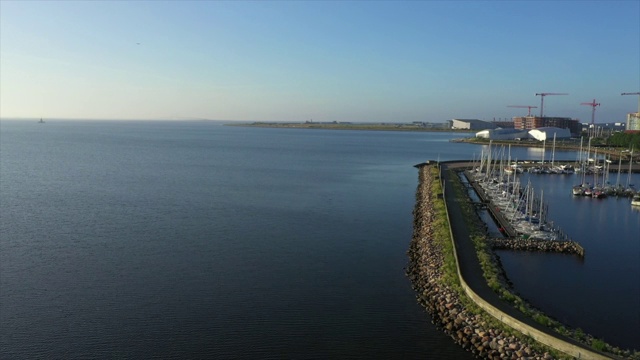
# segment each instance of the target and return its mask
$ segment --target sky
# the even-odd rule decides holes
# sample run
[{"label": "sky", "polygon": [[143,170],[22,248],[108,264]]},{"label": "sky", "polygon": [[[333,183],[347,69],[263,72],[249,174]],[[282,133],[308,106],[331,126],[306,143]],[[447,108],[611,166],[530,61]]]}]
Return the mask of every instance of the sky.
[{"label": "sky", "polygon": [[596,101],[595,122],[625,122],[627,113],[638,111],[639,96],[620,96],[624,92],[640,92],[640,0],[610,1],[190,1],[24,1],[0,0],[0,118],[129,119],[201,119],[261,121],[442,122],[456,117],[500,121],[527,114],[528,108],[514,108],[510,105],[537,106],[530,111],[539,115],[541,97],[535,93],[566,93],[570,94],[544,97],[544,114],[591,121],[592,107],[580,103]]}]

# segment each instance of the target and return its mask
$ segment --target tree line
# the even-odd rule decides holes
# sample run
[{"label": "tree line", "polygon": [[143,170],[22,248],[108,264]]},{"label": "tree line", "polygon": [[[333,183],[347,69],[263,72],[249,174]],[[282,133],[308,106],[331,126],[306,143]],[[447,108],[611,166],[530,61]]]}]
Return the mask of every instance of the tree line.
[{"label": "tree line", "polygon": [[634,148],[632,149],[640,150],[640,132],[635,132],[631,133],[627,132],[617,132],[609,136],[606,140],[606,144],[611,146],[629,148],[629,149]]}]

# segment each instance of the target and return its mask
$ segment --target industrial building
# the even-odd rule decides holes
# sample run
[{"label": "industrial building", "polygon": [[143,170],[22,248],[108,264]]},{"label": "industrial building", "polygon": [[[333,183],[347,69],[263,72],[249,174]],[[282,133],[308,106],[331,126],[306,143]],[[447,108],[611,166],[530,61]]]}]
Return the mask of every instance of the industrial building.
[{"label": "industrial building", "polygon": [[567,139],[572,137],[569,129],[558,128],[554,127],[542,127],[535,129],[528,130],[508,129],[487,129],[476,133],[476,137],[480,138],[484,138],[492,140],[507,140],[530,139],[541,141],[553,139],[555,134],[556,139]]},{"label": "industrial building", "polygon": [[529,138],[528,130],[510,129],[505,129],[499,128],[497,129],[486,129],[476,133],[476,137],[480,138],[484,138],[492,140],[504,140],[525,139]]},{"label": "industrial building", "polygon": [[473,130],[488,129],[492,129],[496,127],[495,123],[480,120],[476,119],[453,119],[450,121],[451,125],[451,129],[460,129]]},{"label": "industrial building", "polygon": [[570,133],[575,136],[579,135],[582,130],[582,125],[578,120],[562,117],[549,117],[527,116],[515,117],[513,119],[515,129],[526,130],[548,127],[568,129]]},{"label": "industrial building", "polygon": [[567,139],[571,138],[571,134],[570,130],[566,128],[548,127],[540,127],[542,128],[533,129],[528,132],[530,137],[536,140],[541,141],[549,140],[554,138],[559,139]]}]

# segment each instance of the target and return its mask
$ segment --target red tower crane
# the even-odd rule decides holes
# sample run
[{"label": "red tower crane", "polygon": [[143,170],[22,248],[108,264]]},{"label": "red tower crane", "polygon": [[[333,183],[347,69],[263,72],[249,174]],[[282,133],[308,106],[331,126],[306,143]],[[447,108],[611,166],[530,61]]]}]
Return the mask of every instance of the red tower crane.
[{"label": "red tower crane", "polygon": [[567,93],[537,93],[534,95],[539,96],[541,96],[541,104],[540,117],[543,117],[544,115],[543,109],[544,103],[544,97],[548,95],[570,95]]},{"label": "red tower crane", "polygon": [[600,103],[596,103],[596,101],[594,98],[592,102],[584,102],[580,104],[583,105],[587,105],[592,106],[592,118],[591,122],[592,126],[594,124],[595,114],[596,107],[601,105]]},{"label": "red tower crane", "polygon": [[521,108],[528,108],[528,115],[526,116],[531,116],[531,109],[533,108],[537,108],[537,106],[533,106],[517,105],[511,105],[506,107]]}]

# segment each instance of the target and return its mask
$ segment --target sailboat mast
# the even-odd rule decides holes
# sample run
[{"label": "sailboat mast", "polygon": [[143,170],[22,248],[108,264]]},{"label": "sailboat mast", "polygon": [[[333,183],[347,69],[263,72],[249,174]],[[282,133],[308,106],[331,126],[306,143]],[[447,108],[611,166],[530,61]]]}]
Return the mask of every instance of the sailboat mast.
[{"label": "sailboat mast", "polygon": [[598,162],[597,155],[597,147],[594,151],[594,187],[596,187],[598,183],[597,181],[598,181],[597,177],[598,173],[597,160]]},{"label": "sailboat mast", "polygon": [[540,201],[539,222],[539,227],[542,227],[543,223],[543,191],[541,188],[540,193]]},{"label": "sailboat mast", "polygon": [[619,158],[618,175],[617,173],[616,187],[619,187],[620,183],[621,166],[622,158],[621,154],[620,154]]},{"label": "sailboat mast", "polygon": [[633,146],[630,153],[629,168],[627,182],[627,187],[629,190],[630,186],[631,177],[633,158]]},{"label": "sailboat mast", "polygon": [[552,150],[552,155],[551,166],[553,169],[554,165],[555,151],[556,138],[556,134],[554,131],[553,143]]},{"label": "sailboat mast", "polygon": [[581,135],[580,141],[580,145],[579,152],[577,158],[577,162],[580,163],[583,156],[583,138]]}]

